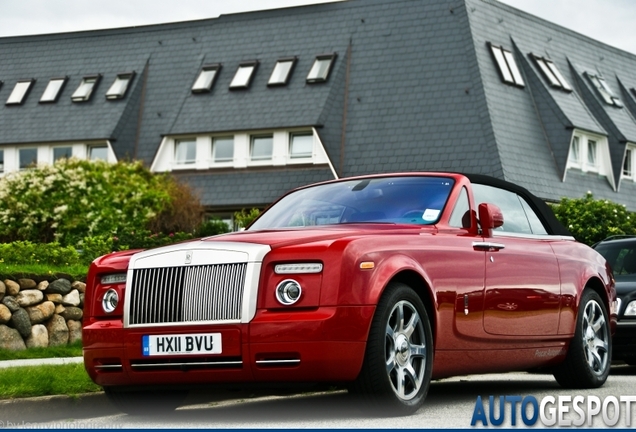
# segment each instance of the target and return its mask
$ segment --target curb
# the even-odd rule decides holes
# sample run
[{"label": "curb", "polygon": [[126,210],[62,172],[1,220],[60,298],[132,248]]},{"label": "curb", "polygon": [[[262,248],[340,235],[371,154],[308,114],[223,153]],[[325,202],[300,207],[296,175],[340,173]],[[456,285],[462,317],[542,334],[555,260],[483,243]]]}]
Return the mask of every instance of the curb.
[{"label": "curb", "polygon": [[41,422],[68,419],[78,419],[105,416],[120,413],[117,409],[113,407],[103,392],[81,394],[73,397],[60,395],[13,399],[5,400],[0,400],[0,429],[22,427],[34,422]]}]

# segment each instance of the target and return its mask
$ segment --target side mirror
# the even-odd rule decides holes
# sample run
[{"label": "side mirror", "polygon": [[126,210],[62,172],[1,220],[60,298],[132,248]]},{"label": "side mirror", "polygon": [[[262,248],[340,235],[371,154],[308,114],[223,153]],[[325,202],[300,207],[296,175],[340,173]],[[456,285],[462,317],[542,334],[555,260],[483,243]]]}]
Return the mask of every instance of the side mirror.
[{"label": "side mirror", "polygon": [[500,227],[504,224],[504,220],[503,215],[499,207],[493,204],[487,203],[481,203],[478,207],[479,220],[482,230],[482,235],[485,237],[492,237],[492,230],[496,228]]}]

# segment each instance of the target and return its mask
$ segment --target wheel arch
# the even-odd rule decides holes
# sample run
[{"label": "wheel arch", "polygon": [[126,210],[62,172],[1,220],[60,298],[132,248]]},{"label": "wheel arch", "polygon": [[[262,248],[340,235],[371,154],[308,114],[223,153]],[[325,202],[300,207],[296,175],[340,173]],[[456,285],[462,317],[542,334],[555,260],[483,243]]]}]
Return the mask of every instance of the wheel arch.
[{"label": "wheel arch", "polygon": [[[609,314],[610,308],[610,300],[608,294],[604,285],[601,279],[597,277],[591,277],[586,283],[582,289],[589,288],[593,290],[600,296],[603,301]],[[582,295],[582,291],[578,298],[577,307],[580,303],[581,295]]]},{"label": "wheel arch", "polygon": [[388,282],[384,288],[393,282],[397,282],[405,284],[415,291],[415,292],[422,301],[426,309],[430,321],[434,342],[436,336],[437,318],[435,312],[435,303],[433,294],[430,286],[424,278],[418,272],[408,269],[410,270],[403,270],[395,274]]}]

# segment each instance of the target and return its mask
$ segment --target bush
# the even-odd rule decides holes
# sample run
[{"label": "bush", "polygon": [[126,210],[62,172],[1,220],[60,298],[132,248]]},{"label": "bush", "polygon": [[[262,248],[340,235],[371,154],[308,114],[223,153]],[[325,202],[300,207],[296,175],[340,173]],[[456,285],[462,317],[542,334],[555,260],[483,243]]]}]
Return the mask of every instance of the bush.
[{"label": "bush", "polygon": [[17,241],[17,242],[6,244],[0,244],[0,260],[6,264],[47,264],[57,266],[65,266],[79,264],[81,261],[80,255],[76,249],[70,246],[64,247],[57,243],[37,244],[27,241]]},{"label": "bush", "polygon": [[246,228],[252,222],[260,215],[260,210],[256,209],[257,208],[253,208],[248,211],[244,209],[240,211],[234,213],[235,228],[238,229],[242,228]]},{"label": "bush", "polygon": [[585,197],[578,199],[563,198],[558,205],[553,205],[553,210],[556,216],[570,231],[578,241],[591,245],[613,235],[636,235],[636,214],[626,210],[625,206],[606,200],[595,200],[592,193],[588,192]]},{"label": "bush", "polygon": [[223,221],[217,218],[213,218],[202,223],[196,231],[196,235],[199,237],[207,237],[226,233],[231,231],[230,230],[229,226]]}]

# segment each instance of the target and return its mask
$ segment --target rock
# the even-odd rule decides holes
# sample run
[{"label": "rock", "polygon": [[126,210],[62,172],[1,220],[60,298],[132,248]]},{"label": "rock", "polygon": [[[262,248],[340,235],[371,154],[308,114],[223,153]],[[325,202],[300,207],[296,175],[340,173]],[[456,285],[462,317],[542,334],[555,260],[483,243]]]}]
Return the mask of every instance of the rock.
[{"label": "rock", "polygon": [[6,285],[3,283],[5,282],[0,281],[0,300],[2,300],[6,294]]},{"label": "rock", "polygon": [[6,295],[15,296],[17,295],[20,290],[20,288],[19,284],[14,281],[8,279],[4,281],[4,283],[6,287]]},{"label": "rock", "polygon": [[46,324],[46,328],[48,331],[49,342],[49,346],[62,346],[68,344],[69,336],[69,330],[65,319],[59,315],[55,314]]},{"label": "rock", "polygon": [[86,289],[86,285],[84,282],[78,281],[76,281],[72,283],[72,287],[73,289],[77,289],[79,292],[80,293],[85,293]]},{"label": "rock", "polygon": [[72,289],[70,281],[64,278],[60,278],[50,283],[46,290],[47,293],[56,293],[64,295],[68,294]]},{"label": "rock", "polygon": [[27,338],[31,333],[31,321],[28,312],[24,309],[20,308],[13,313],[10,321],[12,325],[19,333],[23,338]]},{"label": "rock", "polygon": [[4,325],[0,325],[0,348],[5,349],[16,351],[21,350],[25,350],[26,346],[22,337],[20,333],[16,329],[10,328]]},{"label": "rock", "polygon": [[54,313],[59,315],[63,313],[66,309],[62,304],[58,304],[55,308],[55,309]]},{"label": "rock", "polygon": [[68,327],[69,333],[69,339],[68,343],[71,344],[82,340],[82,325],[81,321],[72,320],[68,320],[66,323]]},{"label": "rock", "polygon": [[68,294],[64,296],[62,300],[62,304],[66,306],[79,306],[80,302],[80,298],[79,291],[75,289]]},{"label": "rock", "polygon": [[55,306],[51,301],[47,301],[37,305],[26,308],[29,317],[32,324],[38,324],[43,322],[47,320],[54,314],[55,310]]},{"label": "rock", "polygon": [[44,280],[37,284],[37,289],[41,291],[45,291],[48,287],[49,286],[49,282],[46,280]]},{"label": "rock", "polygon": [[80,303],[79,307],[83,309],[84,305],[85,298],[85,294],[84,293],[80,293]]},{"label": "rock", "polygon": [[36,283],[33,279],[23,278],[18,279],[18,281],[21,290],[25,290],[32,289],[36,288],[37,284]]},{"label": "rock", "polygon": [[77,307],[70,306],[65,308],[65,310],[59,315],[61,316],[66,320],[74,320],[78,321],[82,319],[83,315],[83,310]]},{"label": "rock", "polygon": [[10,296],[5,296],[2,300],[2,304],[9,308],[10,311],[13,312],[17,311],[20,307],[15,298],[16,297]]},{"label": "rock", "polygon": [[39,303],[43,301],[44,296],[42,292],[36,289],[29,289],[25,290],[21,290],[16,297],[17,303],[22,307],[26,307],[34,305]]},{"label": "rock", "polygon": [[43,324],[38,324],[33,326],[31,330],[31,334],[26,340],[26,348],[45,348],[49,346],[49,340],[47,328]]},{"label": "rock", "polygon": [[12,315],[10,309],[6,306],[4,304],[0,304],[0,324],[5,324],[9,322],[11,318]]},{"label": "rock", "polygon": [[45,294],[45,296],[47,300],[52,302],[57,305],[61,304],[62,302],[63,296],[60,294],[52,293],[54,294]]}]

